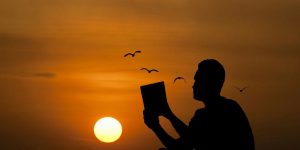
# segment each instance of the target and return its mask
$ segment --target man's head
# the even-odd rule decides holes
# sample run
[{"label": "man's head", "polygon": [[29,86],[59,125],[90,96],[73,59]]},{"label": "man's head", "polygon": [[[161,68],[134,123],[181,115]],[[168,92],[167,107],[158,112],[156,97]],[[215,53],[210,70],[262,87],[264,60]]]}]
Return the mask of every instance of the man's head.
[{"label": "man's head", "polygon": [[216,60],[212,59],[208,59],[203,61],[198,64],[198,69],[194,77],[195,82],[193,86],[194,99],[199,100],[203,100],[207,99],[211,97],[219,96],[225,79],[225,71],[222,65]]}]

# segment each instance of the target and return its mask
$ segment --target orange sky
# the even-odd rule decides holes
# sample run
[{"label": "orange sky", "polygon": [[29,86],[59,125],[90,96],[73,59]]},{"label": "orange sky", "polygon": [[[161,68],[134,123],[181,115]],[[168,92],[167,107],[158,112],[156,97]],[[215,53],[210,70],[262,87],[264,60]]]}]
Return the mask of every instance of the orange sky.
[{"label": "orange sky", "polygon": [[[0,149],[38,149],[49,150],[56,149],[92,150],[96,149],[115,150],[143,149],[147,150],[158,149],[162,145],[150,130],[143,123],[142,114],[143,106],[138,86],[158,81],[165,81],[168,99],[172,109],[187,124],[195,111],[204,105],[192,99],[193,76],[200,61],[207,58],[217,58],[226,68],[226,80],[222,94],[237,101],[245,110],[252,126],[258,150],[299,149],[300,122],[298,105],[300,93],[298,88],[300,73],[299,69],[300,43],[300,14],[298,10],[300,2],[296,0],[266,0],[262,2],[257,0],[247,2],[235,0],[225,1],[207,0],[71,0],[60,1],[56,0],[12,0],[8,1],[0,0],[0,123]],[[98,118],[112,116],[119,120],[123,126],[123,134],[117,142],[110,144],[100,143],[93,134],[93,126]],[[143,52],[133,59],[124,59],[123,54],[139,49]],[[139,70],[141,67],[158,68],[160,73],[148,74]],[[175,85],[171,84],[177,75],[186,77],[187,83],[179,82]],[[233,86],[250,86],[244,93],[239,93]],[[170,130],[168,122],[162,120],[164,126]]]}]

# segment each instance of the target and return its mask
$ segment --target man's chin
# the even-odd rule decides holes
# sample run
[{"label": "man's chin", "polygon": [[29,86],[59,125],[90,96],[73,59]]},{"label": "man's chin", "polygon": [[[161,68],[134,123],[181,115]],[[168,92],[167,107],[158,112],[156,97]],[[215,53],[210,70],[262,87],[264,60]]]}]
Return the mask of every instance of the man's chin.
[{"label": "man's chin", "polygon": [[193,97],[195,100],[202,101],[203,98],[202,97],[198,95],[194,95]]}]

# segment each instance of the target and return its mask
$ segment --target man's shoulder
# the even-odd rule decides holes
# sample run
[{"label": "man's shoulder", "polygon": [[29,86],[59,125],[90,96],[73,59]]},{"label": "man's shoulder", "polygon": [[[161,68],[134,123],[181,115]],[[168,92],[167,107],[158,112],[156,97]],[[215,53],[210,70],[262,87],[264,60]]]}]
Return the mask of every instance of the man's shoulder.
[{"label": "man's shoulder", "polygon": [[244,112],[241,106],[234,100],[225,98],[222,105],[224,106],[222,106],[225,112],[230,112],[236,114],[243,114]]},{"label": "man's shoulder", "polygon": [[238,108],[241,106],[234,100],[223,97],[221,101],[221,104],[231,108]]}]

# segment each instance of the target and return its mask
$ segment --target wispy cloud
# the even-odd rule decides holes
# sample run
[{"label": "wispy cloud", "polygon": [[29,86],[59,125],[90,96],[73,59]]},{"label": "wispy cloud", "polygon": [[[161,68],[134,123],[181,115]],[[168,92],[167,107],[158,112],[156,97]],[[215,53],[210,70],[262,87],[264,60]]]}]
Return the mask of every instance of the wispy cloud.
[{"label": "wispy cloud", "polygon": [[56,76],[56,74],[51,72],[40,72],[31,74],[33,77],[37,77],[48,78],[52,78]]},{"label": "wispy cloud", "polygon": [[3,77],[12,77],[16,78],[14,77],[19,78],[53,78],[57,76],[57,74],[53,72],[24,72],[14,73],[0,72],[0,76]]}]

